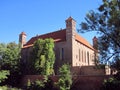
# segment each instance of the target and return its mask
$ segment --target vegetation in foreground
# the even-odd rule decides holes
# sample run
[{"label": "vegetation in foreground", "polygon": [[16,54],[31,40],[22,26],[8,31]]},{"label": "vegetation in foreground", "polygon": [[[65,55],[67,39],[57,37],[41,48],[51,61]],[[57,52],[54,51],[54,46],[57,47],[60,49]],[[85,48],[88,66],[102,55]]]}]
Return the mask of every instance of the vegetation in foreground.
[{"label": "vegetation in foreground", "polygon": [[[1,43],[0,46],[0,81],[0,89],[9,90],[23,90],[50,90],[48,89],[55,90],[70,90],[70,87],[72,83],[72,78],[70,73],[70,69],[69,65],[63,65],[59,70],[60,76],[58,80],[58,82],[54,83],[49,76],[54,74],[54,70],[53,67],[55,59],[55,55],[53,50],[54,46],[54,43],[52,39],[48,39],[42,40],[43,39],[39,39],[34,43],[33,50],[33,51],[35,54],[32,53],[32,57],[31,61],[33,62],[29,63],[33,66],[28,68],[32,71],[28,73],[31,74],[41,75],[44,76],[44,80],[43,81],[39,80],[33,81],[35,82],[28,81],[28,82],[27,86],[21,87],[21,89],[17,89],[20,88],[20,80],[22,76],[23,74],[24,76],[23,62],[22,64],[20,60],[21,58],[21,54],[20,56],[21,49],[20,51],[20,46],[13,42],[6,44]],[[57,84],[57,88],[56,86]],[[34,70],[34,73],[33,71]]]},{"label": "vegetation in foreground", "polygon": [[[81,25],[82,32],[94,31],[99,33],[98,44],[98,48],[100,52],[100,62],[103,63],[113,61],[110,63],[113,69],[114,67],[118,72],[114,77],[104,81],[103,88],[101,89],[106,90],[114,90],[112,89],[118,90],[120,87],[120,42],[119,36],[120,38],[120,1],[118,0],[101,0],[104,2],[100,6],[96,12],[92,10],[85,16],[86,22],[82,22]],[[20,55],[20,50],[21,52],[19,45],[13,42],[7,44],[1,43],[0,44],[0,83],[1,87],[0,88],[4,89],[4,90],[13,87],[19,87],[20,79],[21,76],[24,75],[23,71],[20,60],[21,56]],[[51,87],[54,86],[54,82],[49,88],[48,85],[52,81],[50,80],[49,80],[48,76],[54,73],[53,67],[55,56],[53,51],[54,45],[52,41],[53,40],[46,39],[48,40],[39,40],[35,42],[33,50],[35,52],[35,56],[34,53],[31,60],[32,61],[31,63],[32,67],[29,67],[29,69],[35,71],[29,73],[36,74],[47,75],[44,77],[47,77],[44,82],[39,81],[31,82],[29,80],[28,84],[27,89],[30,90],[30,88],[34,88],[37,90],[37,88],[41,88],[41,90],[46,88],[46,90]],[[71,82],[72,84],[70,73],[69,75],[69,70],[67,67],[63,66],[62,66],[60,70],[61,75],[57,83],[59,87],[56,89],[65,90],[69,90],[70,88]],[[13,88],[15,89],[12,88],[12,90],[19,90],[21,89]],[[66,69],[68,70],[66,74]],[[67,77],[64,76],[66,75]]]}]

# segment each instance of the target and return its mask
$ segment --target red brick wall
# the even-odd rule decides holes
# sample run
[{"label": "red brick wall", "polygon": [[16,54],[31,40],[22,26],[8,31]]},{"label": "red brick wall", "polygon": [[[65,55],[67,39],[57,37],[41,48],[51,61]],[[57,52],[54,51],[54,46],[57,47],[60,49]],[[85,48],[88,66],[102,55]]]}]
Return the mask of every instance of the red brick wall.
[{"label": "red brick wall", "polygon": [[92,76],[88,75],[90,76],[87,75],[85,76],[75,76],[73,77],[73,81],[72,90],[100,90],[100,89],[102,86],[104,79],[106,79],[112,76],[98,75],[100,76],[96,75],[97,76],[90,75]]},{"label": "red brick wall", "polygon": [[[91,75],[92,76],[88,75],[84,76],[86,75],[82,76],[73,76],[73,81],[72,90],[100,90],[100,86],[101,87],[104,80],[105,79],[110,78],[108,77],[112,77],[112,76],[98,75],[97,76],[93,75],[95,76]],[[43,76],[37,75],[25,75],[21,81],[22,85],[26,85],[29,78],[30,81],[34,81],[38,79],[39,80],[43,80]],[[55,82],[59,81],[58,80],[58,76],[51,76],[51,79]]]}]

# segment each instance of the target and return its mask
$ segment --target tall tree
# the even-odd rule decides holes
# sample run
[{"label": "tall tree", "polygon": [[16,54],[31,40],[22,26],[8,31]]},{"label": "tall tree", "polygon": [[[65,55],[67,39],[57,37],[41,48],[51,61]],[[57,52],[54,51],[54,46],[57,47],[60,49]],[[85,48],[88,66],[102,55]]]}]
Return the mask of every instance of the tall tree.
[{"label": "tall tree", "polygon": [[86,22],[83,22],[79,25],[81,25],[81,31],[83,32],[96,31],[99,35],[98,45],[101,57],[100,58],[101,62],[104,63],[108,61],[119,60],[120,60],[120,0],[102,0],[102,4],[99,7],[97,11],[92,11],[94,10],[89,11],[89,13],[87,13],[85,18]]},{"label": "tall tree", "polygon": [[5,44],[1,43],[0,46],[0,67],[1,65],[0,69],[3,70],[8,70],[10,72],[10,76],[8,78],[7,83],[14,86],[15,85],[16,85],[18,81],[18,77],[20,74],[20,49],[19,45],[14,42],[9,42],[11,43]]},{"label": "tall tree", "polygon": [[1,65],[3,69],[11,70],[11,72],[17,71],[19,68],[18,66],[20,57],[20,51],[19,44],[18,46],[15,42],[11,42],[9,43],[5,46],[4,44],[3,49],[1,53],[1,61],[2,65]]},{"label": "tall tree", "polygon": [[37,74],[45,75],[49,75],[54,73],[53,67],[55,60],[55,56],[53,48],[54,50],[54,43],[53,39],[48,39],[42,40],[44,39],[38,39],[34,44],[33,49],[33,53],[34,53],[33,55],[33,59],[35,70]]},{"label": "tall tree", "polygon": [[4,43],[0,43],[0,62],[1,64],[2,57],[6,49],[6,45]]}]

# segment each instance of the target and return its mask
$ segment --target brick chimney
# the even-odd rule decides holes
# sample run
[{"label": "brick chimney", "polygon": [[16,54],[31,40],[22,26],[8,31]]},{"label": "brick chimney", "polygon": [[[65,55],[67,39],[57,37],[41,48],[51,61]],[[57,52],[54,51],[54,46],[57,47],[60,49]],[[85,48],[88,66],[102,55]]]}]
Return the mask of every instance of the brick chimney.
[{"label": "brick chimney", "polygon": [[93,41],[93,46],[97,51],[98,49],[98,38],[95,37],[97,36],[94,36]]},{"label": "brick chimney", "polygon": [[21,32],[21,34],[19,36],[19,42],[21,45],[22,48],[25,43],[26,45],[26,38],[27,34],[26,36],[25,32]]},{"label": "brick chimney", "polygon": [[76,21],[70,16],[66,21],[66,40],[68,41],[73,38],[74,38],[76,30]]}]

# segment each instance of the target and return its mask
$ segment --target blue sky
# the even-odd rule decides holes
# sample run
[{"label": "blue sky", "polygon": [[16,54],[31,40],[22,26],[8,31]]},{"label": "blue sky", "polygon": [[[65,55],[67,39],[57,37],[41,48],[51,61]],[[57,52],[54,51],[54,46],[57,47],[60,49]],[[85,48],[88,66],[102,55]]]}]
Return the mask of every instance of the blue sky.
[{"label": "blue sky", "polygon": [[[96,10],[101,3],[101,0],[0,0],[0,43],[6,43],[14,41],[17,43],[18,43],[18,38],[20,33],[23,31],[27,34],[27,40],[28,40],[32,37],[37,35],[38,33],[39,35],[42,34],[52,32],[60,29],[61,28],[65,28],[65,20],[70,16],[71,16],[76,20],[77,24],[77,28],[79,28],[79,24],[83,21],[86,14],[89,10]],[[92,37],[94,37],[95,33],[88,33],[86,34],[79,34],[82,36],[87,39],[91,44],[92,41]]]}]

